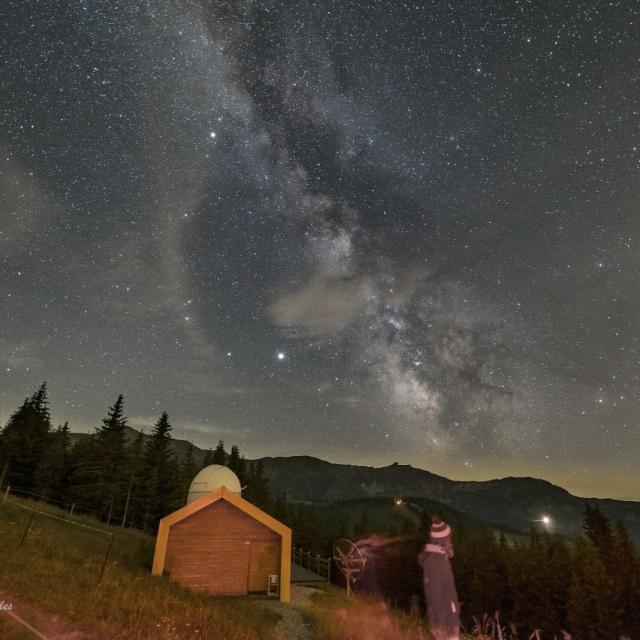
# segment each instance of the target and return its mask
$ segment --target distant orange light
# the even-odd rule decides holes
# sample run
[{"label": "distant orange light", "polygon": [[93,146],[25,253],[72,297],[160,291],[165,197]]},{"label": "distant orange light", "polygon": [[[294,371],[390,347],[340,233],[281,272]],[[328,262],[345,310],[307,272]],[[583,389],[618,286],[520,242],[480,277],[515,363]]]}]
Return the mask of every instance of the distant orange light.
[{"label": "distant orange light", "polygon": [[403,503],[403,502],[402,498],[398,497],[397,496],[394,500],[394,504],[397,506],[401,506]]}]

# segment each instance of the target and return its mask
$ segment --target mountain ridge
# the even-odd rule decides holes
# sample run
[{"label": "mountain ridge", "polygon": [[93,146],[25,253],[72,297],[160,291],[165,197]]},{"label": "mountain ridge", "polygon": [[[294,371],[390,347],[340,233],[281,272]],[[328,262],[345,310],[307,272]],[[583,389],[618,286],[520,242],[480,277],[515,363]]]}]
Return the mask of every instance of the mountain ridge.
[{"label": "mountain ridge", "polygon": [[[482,481],[453,480],[413,466],[396,462],[382,467],[336,463],[308,455],[282,457],[268,456],[252,460],[246,459],[248,463],[260,461],[269,480],[273,498],[329,504],[356,499],[409,497],[433,500],[483,521],[496,523],[527,533],[531,528],[546,529],[542,522],[544,515],[552,519],[548,530],[571,536],[580,535],[585,502],[596,505],[614,522],[618,520],[624,523],[636,543],[640,544],[640,502],[607,498],[586,498],[573,495],[566,489],[543,479],[529,476],[510,476]],[[177,456],[182,458],[190,446],[197,465],[203,463],[206,451],[184,440],[172,439],[172,447]],[[140,433],[129,426],[126,439],[132,440]],[[74,433],[71,437],[74,441],[91,434]]]}]

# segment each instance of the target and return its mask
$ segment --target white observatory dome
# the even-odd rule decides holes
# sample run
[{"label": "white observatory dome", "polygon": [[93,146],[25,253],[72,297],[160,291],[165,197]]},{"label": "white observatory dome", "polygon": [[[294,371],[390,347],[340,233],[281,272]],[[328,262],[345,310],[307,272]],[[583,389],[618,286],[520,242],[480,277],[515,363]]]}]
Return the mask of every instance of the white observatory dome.
[{"label": "white observatory dome", "polygon": [[241,487],[240,482],[235,473],[225,466],[217,465],[209,465],[201,470],[195,477],[190,486],[187,501],[188,504],[202,497],[223,486],[240,496],[241,494]]}]

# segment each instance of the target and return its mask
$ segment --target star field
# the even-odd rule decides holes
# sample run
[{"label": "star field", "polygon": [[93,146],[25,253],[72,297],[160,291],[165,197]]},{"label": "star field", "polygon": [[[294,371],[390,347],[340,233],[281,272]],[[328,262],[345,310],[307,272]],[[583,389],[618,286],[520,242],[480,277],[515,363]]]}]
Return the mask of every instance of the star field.
[{"label": "star field", "polygon": [[0,143],[0,418],[3,423],[24,397],[47,379],[54,418],[78,430],[92,430],[121,391],[132,426],[149,428],[166,409],[178,436],[208,448],[220,439],[237,444],[247,456],[309,454],[341,462],[372,464],[408,463],[459,479],[531,474],[554,481],[579,494],[640,499],[640,328],[638,323],[640,262],[640,74],[638,6],[633,1],[567,2],[297,2],[98,1],[26,3],[8,0],[2,4]]}]

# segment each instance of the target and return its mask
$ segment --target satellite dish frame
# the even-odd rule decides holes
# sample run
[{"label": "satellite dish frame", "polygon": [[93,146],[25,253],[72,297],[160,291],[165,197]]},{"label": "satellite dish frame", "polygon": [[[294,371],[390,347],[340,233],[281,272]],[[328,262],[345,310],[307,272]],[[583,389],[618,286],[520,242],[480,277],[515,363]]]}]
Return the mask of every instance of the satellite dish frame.
[{"label": "satellite dish frame", "polygon": [[[366,559],[355,543],[345,538],[341,538],[334,543],[333,550],[333,558],[339,569],[346,579],[347,597],[350,597],[352,590],[351,584],[357,581],[363,573],[366,563]],[[347,553],[343,552],[339,545],[341,541],[348,543],[349,549]]]}]

